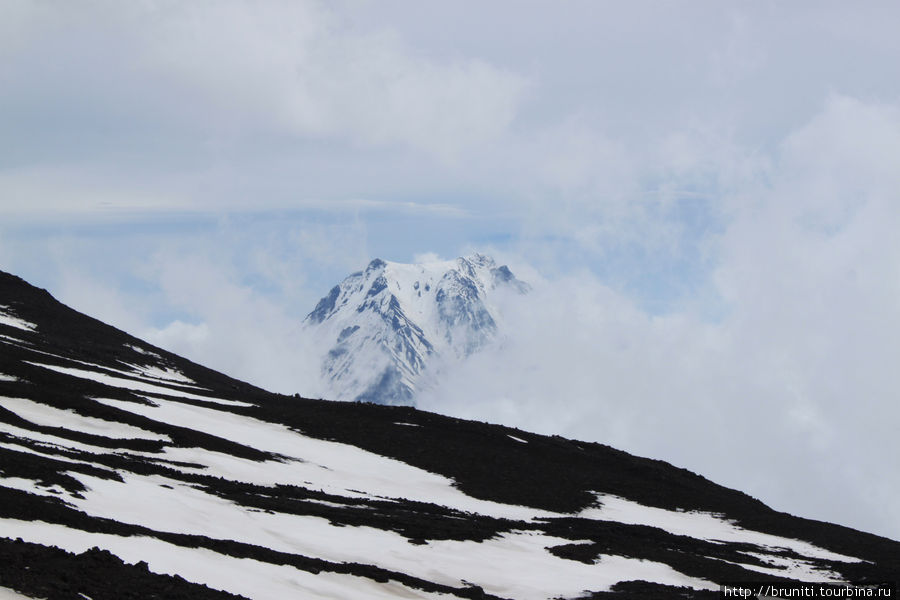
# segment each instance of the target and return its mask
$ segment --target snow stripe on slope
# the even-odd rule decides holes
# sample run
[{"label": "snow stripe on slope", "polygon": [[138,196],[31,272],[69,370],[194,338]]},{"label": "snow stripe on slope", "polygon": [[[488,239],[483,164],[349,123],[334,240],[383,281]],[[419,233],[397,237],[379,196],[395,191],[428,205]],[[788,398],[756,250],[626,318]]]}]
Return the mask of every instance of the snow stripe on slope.
[{"label": "snow stripe on slope", "polygon": [[282,600],[288,598],[347,598],[349,592],[353,597],[377,600],[394,600],[399,597],[440,600],[447,597],[403,586],[396,581],[383,584],[357,576],[326,572],[315,574],[288,566],[271,564],[251,559],[235,558],[202,548],[188,548],[144,536],[127,537],[81,531],[54,524],[0,518],[0,528],[5,536],[11,539],[19,537],[26,541],[57,547],[75,553],[81,553],[95,546],[109,551],[128,563],[147,562],[151,571],[159,574],[178,575],[189,581],[248,597],[254,600]]},{"label": "snow stripe on slope", "polygon": [[[240,406],[245,407],[254,406],[250,403],[242,402],[194,394],[180,390],[109,375],[94,371],[39,363],[28,361],[22,361],[31,365],[55,371],[64,374],[94,381],[115,387],[155,394],[160,394],[217,403],[232,406]],[[99,366],[96,368],[105,368]]]},{"label": "snow stripe on slope", "polygon": [[844,562],[862,562],[859,558],[843,555],[820,548],[807,542],[744,529],[716,515],[702,512],[681,512],[646,506],[612,495],[596,494],[602,506],[586,509],[577,515],[585,518],[656,527],[676,535],[682,535],[715,542],[743,542],[774,549],[787,548],[807,557]]},{"label": "snow stripe on slope", "polygon": [[[453,486],[452,480],[393,459],[378,455],[350,445],[308,437],[281,425],[266,422],[209,408],[153,398],[156,407],[110,399],[97,399],[103,403],[169,424],[185,427],[222,437],[246,446],[285,457],[288,461],[259,463],[215,453],[217,460],[229,464],[221,476],[234,479],[240,472],[254,482],[286,483],[303,484],[342,496],[377,498],[401,498],[440,505],[466,512],[472,512],[499,518],[522,520],[562,515],[532,508],[481,500],[468,496]],[[199,449],[185,449],[166,448],[166,458],[200,463],[211,454]]]},{"label": "snow stripe on slope", "polygon": [[114,439],[142,439],[160,441],[172,441],[168,436],[147,431],[124,423],[80,415],[72,410],[63,410],[22,398],[13,398],[0,396],[0,406],[35,424],[53,427],[59,427]]},{"label": "snow stripe on slope", "polygon": [[9,306],[0,305],[0,324],[6,325],[26,331],[32,331],[36,329],[38,325],[19,318],[8,312]]}]

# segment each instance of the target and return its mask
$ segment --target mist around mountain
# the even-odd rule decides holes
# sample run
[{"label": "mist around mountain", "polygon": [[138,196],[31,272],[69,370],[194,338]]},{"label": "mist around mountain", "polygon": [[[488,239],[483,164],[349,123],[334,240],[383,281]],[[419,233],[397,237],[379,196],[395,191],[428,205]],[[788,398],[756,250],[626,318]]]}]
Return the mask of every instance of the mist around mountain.
[{"label": "mist around mountain", "polygon": [[302,335],[311,336],[319,347],[327,349],[322,358],[322,375],[329,388],[331,398],[395,405],[412,405],[417,391],[434,379],[441,362],[466,360],[502,334],[503,319],[495,300],[503,294],[526,294],[531,286],[517,278],[506,265],[497,265],[493,258],[476,253],[456,260],[409,264],[373,259],[364,270],[350,275],[323,297],[305,319]]},{"label": "mist around mountain", "polygon": [[448,598],[536,600],[606,598],[716,598],[723,583],[736,581],[791,585],[819,583],[847,589],[847,583],[896,581],[900,575],[900,543],[882,537],[778,512],[751,497],[664,462],[637,457],[607,446],[448,417],[407,407],[307,399],[270,393],[189,361],[71,309],[18,278],[0,272],[0,597],[60,599],[166,598],[279,600],[283,598]]}]

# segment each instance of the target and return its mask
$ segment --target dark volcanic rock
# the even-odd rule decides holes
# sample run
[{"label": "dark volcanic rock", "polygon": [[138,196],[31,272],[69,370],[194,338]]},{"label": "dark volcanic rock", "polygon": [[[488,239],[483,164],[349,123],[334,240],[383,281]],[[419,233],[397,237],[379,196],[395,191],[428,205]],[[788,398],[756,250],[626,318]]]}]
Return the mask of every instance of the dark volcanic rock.
[{"label": "dark volcanic rock", "polygon": [[[451,542],[461,549],[454,560],[477,556],[483,545],[501,545],[509,535],[551,540],[537,550],[556,566],[602,568],[614,557],[659,563],[686,577],[716,584],[728,581],[791,581],[793,576],[779,564],[797,564],[850,581],[895,581],[900,578],[900,544],[885,538],[773,511],[758,500],[665,462],[633,456],[605,445],[536,434],[399,407],[362,403],[340,403],[273,394],[197,365],[61,305],[46,292],[0,272],[0,304],[6,312],[35,325],[33,331],[0,324],[0,504],[0,519],[68,528],[67,534],[151,538],[180,548],[310,573],[397,590],[398,597],[416,590],[463,598],[502,598],[488,579],[471,582],[438,563],[408,573],[385,562],[377,549],[342,560],[326,557],[326,540],[307,537],[302,526],[314,524],[353,534],[365,545],[380,537],[401,542],[392,552],[423,551]],[[42,598],[237,598],[181,578],[152,572],[153,559],[129,565],[103,549],[75,553],[7,538],[0,529],[0,586]],[[447,478],[462,494],[522,513],[524,506],[551,513],[538,518],[513,518],[440,504],[440,499],[377,496],[371,490],[321,486],[302,477],[263,484],[238,471],[251,467],[277,470],[293,461],[311,467],[309,479],[331,470],[314,455],[283,456],[263,443],[265,435],[234,435],[251,424],[361,450],[392,460]],[[193,498],[201,495],[207,507],[224,505],[241,523],[257,514],[276,515],[299,529],[268,527],[283,544],[265,548],[241,527],[203,530],[208,517],[186,500],[182,507],[193,519],[172,519],[177,525],[123,518],[119,521],[91,511],[92,487],[114,487],[136,479]],[[598,494],[617,496],[641,505],[674,511],[705,511],[749,530],[802,541],[831,552],[860,559],[857,563],[801,554],[795,549],[678,535],[657,527],[581,517],[579,512],[598,503]],[[712,598],[718,593],[645,581],[620,581],[610,590],[585,588],[582,598]],[[56,422],[31,420],[10,401],[27,402],[61,418]],[[151,410],[157,404],[181,409],[197,417],[169,423]],[[153,439],[105,435],[102,423],[137,428]],[[140,369],[172,370],[193,381],[147,379]],[[340,333],[346,342],[361,332],[349,326]],[[518,565],[489,565],[498,575]],[[345,597],[360,597],[358,587],[349,586]],[[146,390],[127,389],[150,381],[154,386]],[[216,471],[207,464],[241,465]],[[81,428],[84,419],[94,419],[95,428]]]},{"label": "dark volcanic rock", "polygon": [[86,597],[96,600],[148,599],[171,600],[238,600],[247,598],[186,581],[178,575],[171,576],[151,573],[146,562],[128,564],[109,552],[95,547],[79,554],[69,553],[59,549],[15,540],[0,538],[0,584],[28,596],[50,600],[82,600]]}]

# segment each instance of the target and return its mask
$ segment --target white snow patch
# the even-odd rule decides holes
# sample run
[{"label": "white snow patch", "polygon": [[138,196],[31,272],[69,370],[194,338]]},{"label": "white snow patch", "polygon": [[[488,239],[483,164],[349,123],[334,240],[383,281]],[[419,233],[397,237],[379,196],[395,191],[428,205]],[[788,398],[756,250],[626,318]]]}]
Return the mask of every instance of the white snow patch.
[{"label": "white snow patch", "polygon": [[36,329],[37,325],[19,318],[8,312],[9,308],[8,306],[0,305],[0,324],[6,325],[26,331],[32,331]]},{"label": "white snow patch", "polygon": [[135,345],[127,344],[124,346],[140,354],[151,356],[159,359],[163,358],[158,354]]},{"label": "white snow patch", "polygon": [[0,397],[0,406],[15,413],[24,419],[34,424],[55,427],[63,427],[68,429],[115,439],[143,439],[159,441],[171,441],[168,436],[147,431],[121,422],[111,421],[81,415],[71,410],[64,410],[49,406],[23,398]]},{"label": "white snow patch", "polygon": [[24,345],[29,346],[34,345],[24,340],[17,338],[10,337],[6,335],[0,334],[0,341],[11,345],[20,346]]},{"label": "white snow patch", "polygon": [[32,597],[23,595],[9,588],[4,587],[0,587],[0,600],[36,600]]},{"label": "white snow patch", "polygon": [[798,560],[776,555],[751,552],[740,552],[744,554],[755,557],[771,565],[769,568],[747,563],[740,563],[740,566],[757,572],[806,581],[811,581],[825,583],[845,583],[844,579],[839,575],[831,571],[818,568],[813,564],[807,561]]},{"label": "white snow patch", "polygon": [[394,422],[395,425],[409,426],[412,427],[417,427],[421,426],[419,424],[404,422]]},{"label": "white snow patch", "polygon": [[0,486],[10,489],[14,489],[38,495],[47,496],[57,496],[68,493],[63,489],[56,485],[48,486],[43,485],[39,482],[34,480],[16,477],[0,477]]},{"label": "white snow patch", "polygon": [[[95,454],[105,454],[110,453],[110,449],[75,441],[49,434],[32,431],[8,424],[0,423],[0,430],[20,439],[27,439],[49,449],[73,450]],[[43,452],[11,442],[0,442],[0,447],[74,463],[81,464],[94,464],[81,460],[73,459],[50,452]]]},{"label": "white snow patch", "polygon": [[176,389],[128,379],[88,370],[24,361],[30,364],[68,375],[91,380],[115,387],[155,394],[162,394],[234,406],[254,406],[249,403],[198,395]]},{"label": "white snow patch", "polygon": [[745,529],[740,527],[718,515],[704,512],[681,512],[646,506],[617,496],[598,494],[597,498],[603,505],[586,509],[579,513],[578,517],[657,527],[675,535],[682,535],[714,542],[742,542],[754,544],[766,548],[788,548],[806,557],[845,562],[862,562],[859,558],[843,555],[823,549],[803,541]]},{"label": "white snow patch", "polygon": [[78,473],[69,473],[88,487],[83,499],[72,498],[71,503],[88,514],[159,530],[239,541],[293,554],[320,558],[333,562],[354,562],[373,565],[451,586],[460,586],[469,581],[496,595],[524,600],[535,600],[575,595],[585,590],[605,590],[621,580],[638,579],[705,589],[715,589],[711,583],[684,575],[664,564],[615,556],[602,556],[597,564],[591,565],[556,557],[546,547],[572,542],[533,531],[511,531],[483,542],[442,540],[414,546],[398,533],[369,527],[334,526],[325,518],[253,511],[185,484],[164,477],[123,474],[124,483],[96,478]]},{"label": "white snow patch", "polygon": [[511,435],[507,434],[507,437],[511,438],[513,440],[523,443],[529,443],[528,441]]},{"label": "white snow patch", "polygon": [[540,600],[563,597],[578,597],[585,591],[607,591],[617,582],[631,580],[644,580],[670,585],[712,590],[718,587],[710,582],[687,576],[662,563],[616,556],[602,555],[595,564],[586,564],[556,557],[547,551],[548,547],[570,543],[572,541],[531,531],[507,533],[480,543],[443,540],[430,542],[425,548],[434,548],[424,558],[443,569],[458,572],[461,579],[481,586],[487,593],[519,600]]},{"label": "white snow patch", "polygon": [[357,576],[323,572],[318,575],[287,566],[269,564],[250,559],[238,559],[205,549],[190,549],[143,536],[124,537],[107,534],[91,533],[42,522],[28,522],[10,519],[0,519],[0,529],[6,537],[13,539],[19,537],[29,542],[58,547],[73,553],[81,553],[95,546],[109,551],[128,563],[147,562],[152,572],[180,576],[189,581],[257,600],[280,600],[286,598],[365,598],[375,600],[393,600],[400,598],[438,600],[447,597],[406,587],[395,581],[382,584]]},{"label": "white snow patch", "polygon": [[14,382],[19,381],[19,378],[9,375],[2,373],[0,373],[0,381],[10,382]]},{"label": "white snow patch", "polygon": [[136,365],[119,361],[131,369],[131,372],[118,371],[124,374],[133,375],[137,374],[139,376],[156,380],[181,384],[186,384],[190,387],[197,388],[195,381],[189,378],[173,367],[162,368],[154,365]]},{"label": "white snow patch", "polygon": [[[173,425],[187,427],[285,457],[285,462],[268,461],[262,463],[198,449],[167,448],[162,458],[208,464],[211,474],[221,473],[223,477],[267,485],[279,483],[294,483],[344,496],[382,498],[401,498],[438,504],[463,511],[519,520],[562,515],[527,507],[510,505],[472,498],[454,487],[451,479],[417,468],[397,460],[375,454],[351,445],[307,437],[282,425],[265,422],[249,417],[167,400],[154,399],[157,407],[110,399],[97,399],[107,404]],[[354,490],[366,490],[365,494]]]}]

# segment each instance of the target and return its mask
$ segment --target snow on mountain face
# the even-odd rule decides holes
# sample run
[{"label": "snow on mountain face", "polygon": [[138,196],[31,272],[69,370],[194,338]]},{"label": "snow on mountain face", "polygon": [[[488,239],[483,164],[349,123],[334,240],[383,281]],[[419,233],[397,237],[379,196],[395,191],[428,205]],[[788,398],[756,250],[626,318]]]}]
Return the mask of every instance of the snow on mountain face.
[{"label": "snow on mountain face", "polygon": [[530,286],[516,279],[507,266],[497,266],[492,258],[479,254],[453,260],[418,264],[403,264],[374,259],[364,271],[352,274],[329,292],[305,319],[306,332],[328,350],[323,359],[323,374],[330,384],[333,398],[391,404],[412,404],[413,396],[428,366],[437,358],[462,359],[476,352],[498,334],[500,315],[492,300],[498,292],[526,293]]},{"label": "snow on mountain face", "polygon": [[750,497],[663,462],[635,457],[605,446],[446,417],[409,408],[306,399],[272,394],[182,359],[60,305],[45,293],[0,271],[0,300],[7,318],[0,327],[0,423],[0,598],[216,600],[306,598],[547,600],[554,599],[717,598],[722,582],[801,582],[896,581],[900,575],[900,544],[884,538],[776,512]]}]

